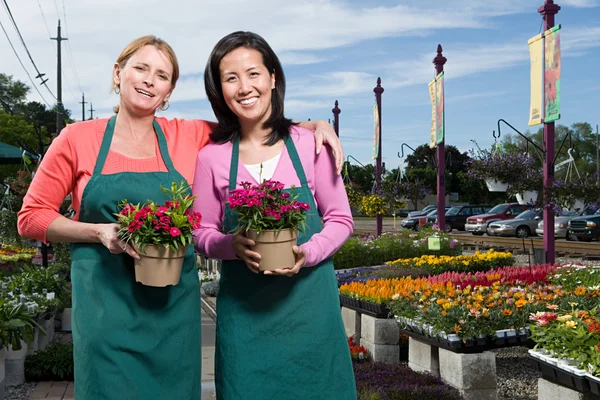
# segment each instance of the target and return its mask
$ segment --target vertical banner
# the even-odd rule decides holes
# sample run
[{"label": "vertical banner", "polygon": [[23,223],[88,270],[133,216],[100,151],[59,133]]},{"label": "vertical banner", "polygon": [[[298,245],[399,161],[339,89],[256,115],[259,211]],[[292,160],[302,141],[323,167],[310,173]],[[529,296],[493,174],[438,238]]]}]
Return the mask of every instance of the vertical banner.
[{"label": "vertical banner", "polygon": [[435,85],[436,83],[434,78],[428,85],[429,89],[429,93],[432,106],[432,116],[431,123],[430,140],[429,147],[433,149],[436,145],[436,104]]},{"label": "vertical banner", "polygon": [[440,144],[444,142],[445,129],[444,125],[445,121],[444,116],[444,72],[441,72],[436,78],[436,144]]},{"label": "vertical banner", "polygon": [[543,45],[542,34],[539,34],[530,39],[528,42],[530,54],[530,103],[529,120],[528,125],[531,126],[542,124],[542,100],[543,92],[542,88],[543,82],[542,72],[543,68],[542,64],[543,60]]},{"label": "vertical banner", "polygon": [[544,122],[547,123],[560,119],[560,84],[561,66],[560,43],[560,30],[561,26],[558,25],[544,32],[545,39],[544,70],[544,89],[545,113]]},{"label": "vertical banner", "polygon": [[374,160],[378,158],[379,152],[380,131],[379,116],[378,108],[377,103],[373,106],[374,122],[374,141],[372,155],[372,159]]}]

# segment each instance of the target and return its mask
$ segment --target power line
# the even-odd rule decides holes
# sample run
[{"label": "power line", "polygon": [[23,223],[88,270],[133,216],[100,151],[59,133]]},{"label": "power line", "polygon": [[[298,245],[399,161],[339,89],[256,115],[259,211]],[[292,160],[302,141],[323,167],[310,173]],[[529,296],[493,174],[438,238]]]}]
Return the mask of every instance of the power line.
[{"label": "power line", "polygon": [[[49,29],[45,15],[43,11],[42,4],[41,6],[40,0],[38,0],[38,4],[42,17],[43,18],[47,33],[49,33],[48,34],[49,39],[52,35]],[[51,43],[54,49],[55,53],[56,53],[56,48],[53,42],[51,40]]]},{"label": "power line", "polygon": [[[74,60],[72,55],[72,51],[70,46],[70,42],[67,42],[67,50],[70,62],[72,68],[72,72],[73,72],[80,90],[83,94],[83,90],[75,67]],[[63,1],[63,14],[64,18],[65,34],[67,37],[69,36],[67,24],[67,20],[65,4],[64,0]]]},{"label": "power line", "polygon": [[[38,75],[35,77],[42,79],[45,74],[42,74],[37,67],[28,49],[15,21],[9,6],[8,5],[7,0],[4,0],[3,3],[6,9],[16,31],[25,49],[27,54],[35,69]],[[42,81],[42,83],[47,89],[53,98],[56,99],[56,97],[49,88],[46,83],[47,79]]]},{"label": "power line", "polygon": [[36,85],[31,76],[25,67],[17,52],[12,43],[1,21],[0,22],[0,26],[4,33],[14,53],[23,69],[27,75],[29,79],[32,84],[32,86],[37,92],[45,103],[50,107],[52,107],[48,102],[43,96]]}]

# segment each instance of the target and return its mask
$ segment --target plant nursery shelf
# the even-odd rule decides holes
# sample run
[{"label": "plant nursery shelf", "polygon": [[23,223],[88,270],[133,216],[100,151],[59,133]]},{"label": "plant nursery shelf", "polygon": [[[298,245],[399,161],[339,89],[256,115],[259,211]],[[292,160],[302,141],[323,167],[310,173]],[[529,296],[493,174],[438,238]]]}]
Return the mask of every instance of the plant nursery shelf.
[{"label": "plant nursery shelf", "polygon": [[378,318],[388,318],[390,312],[387,306],[351,298],[343,295],[339,295],[341,305],[347,308],[352,309],[358,312],[372,316]]},{"label": "plant nursery shelf", "polygon": [[579,392],[584,393],[591,392],[593,387],[593,393],[600,394],[600,389],[599,387],[600,381],[593,380],[585,376],[576,375],[557,366],[530,355],[529,358],[536,369],[541,372],[542,378]]},{"label": "plant nursery shelf", "polygon": [[507,335],[506,332],[498,333],[498,337],[492,337],[492,336],[469,339],[464,342],[455,335],[449,335],[449,339],[439,336],[431,336],[424,331],[418,332],[413,330],[400,328],[401,332],[421,342],[457,353],[468,354],[480,353],[486,351],[501,348],[519,346],[533,347],[534,343],[528,339],[526,333],[519,334],[514,331],[515,335]]}]

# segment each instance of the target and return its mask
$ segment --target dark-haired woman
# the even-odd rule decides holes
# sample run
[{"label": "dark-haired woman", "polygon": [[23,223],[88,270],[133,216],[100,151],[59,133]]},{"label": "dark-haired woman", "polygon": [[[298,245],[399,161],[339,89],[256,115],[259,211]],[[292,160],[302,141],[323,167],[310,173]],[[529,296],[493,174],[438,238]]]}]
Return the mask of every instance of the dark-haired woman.
[{"label": "dark-haired woman", "polygon": [[[200,151],[197,162],[194,187],[203,198],[194,206],[203,216],[203,227],[194,233],[197,248],[206,255],[224,260],[217,303],[216,380],[217,398],[223,400],[248,399],[308,399],[349,400],[357,398],[349,350],[341,317],[336,280],[331,257],[351,234],[353,223],[342,179],[336,173],[333,159],[325,151],[316,156],[314,137],[284,117],[285,78],[280,62],[264,38],[249,32],[235,32],[223,38],[213,49],[205,70],[205,83],[207,94],[219,123],[211,136],[213,142]],[[294,186],[300,200],[311,205],[305,233],[300,235],[295,249],[296,263],[293,268],[258,274],[259,254],[250,250],[253,241],[241,235],[229,234],[236,226],[235,217],[226,204],[228,193],[245,181],[257,183],[265,178],[283,182],[286,188]]]}]

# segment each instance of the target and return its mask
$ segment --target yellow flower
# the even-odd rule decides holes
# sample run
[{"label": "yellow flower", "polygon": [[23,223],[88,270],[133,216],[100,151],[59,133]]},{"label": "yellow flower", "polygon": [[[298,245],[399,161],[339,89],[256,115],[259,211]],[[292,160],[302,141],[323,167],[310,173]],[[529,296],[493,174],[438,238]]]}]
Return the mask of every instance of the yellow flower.
[{"label": "yellow flower", "polygon": [[518,308],[520,308],[526,305],[527,303],[527,301],[523,299],[522,299],[515,301],[515,306]]},{"label": "yellow flower", "polygon": [[568,321],[572,319],[572,315],[568,314],[565,315],[557,317],[557,320],[561,322],[563,322]]},{"label": "yellow flower", "polygon": [[565,324],[568,328],[574,329],[576,327],[577,323],[575,321],[569,320],[570,321],[566,321]]}]

